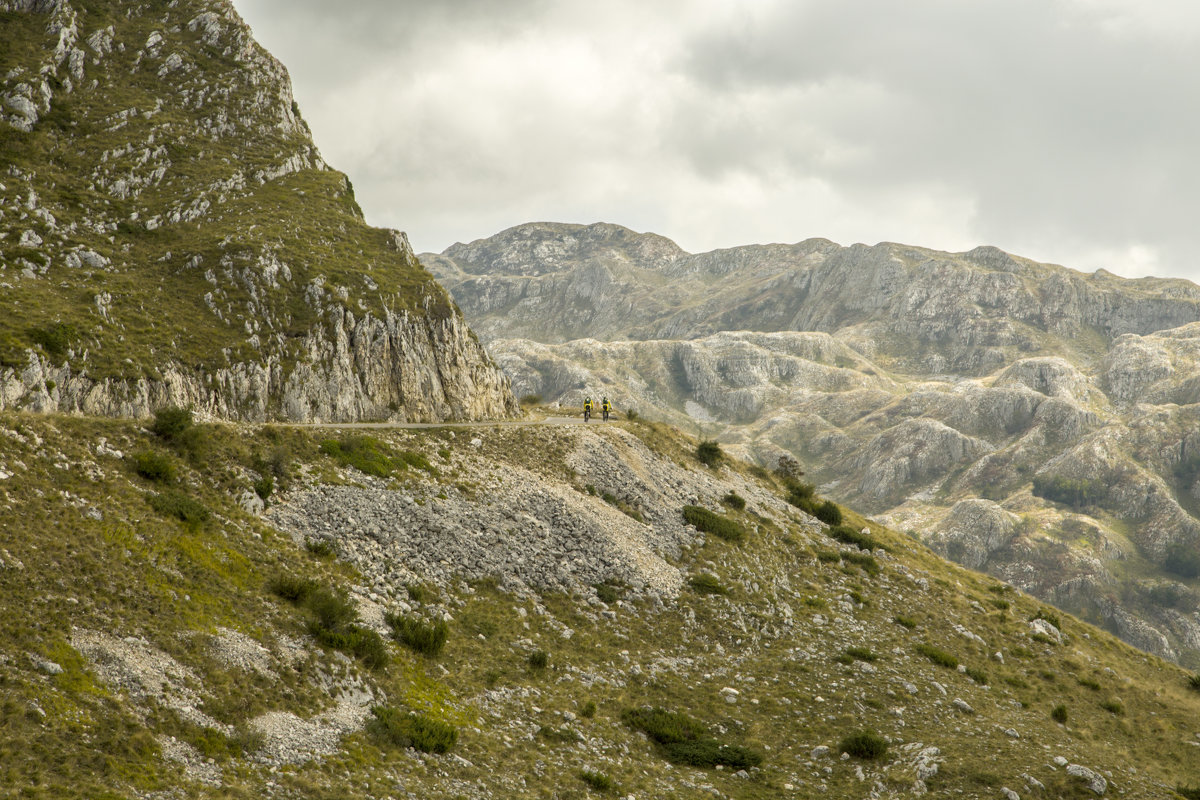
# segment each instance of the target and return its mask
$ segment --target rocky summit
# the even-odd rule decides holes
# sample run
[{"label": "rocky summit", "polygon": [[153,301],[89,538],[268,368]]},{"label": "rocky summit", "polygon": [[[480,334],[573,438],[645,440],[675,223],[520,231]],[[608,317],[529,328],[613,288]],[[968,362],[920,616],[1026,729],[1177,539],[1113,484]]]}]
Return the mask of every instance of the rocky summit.
[{"label": "rocky summit", "polygon": [[78,0],[6,0],[0,3],[0,287],[7,312],[0,320],[0,407],[142,417],[165,405],[190,406],[206,416],[253,420],[447,419],[507,416],[516,410],[507,386],[442,289],[417,262],[403,233],[366,226],[347,177],[325,165],[293,100],[286,69],[260,47],[227,0],[124,3]]},{"label": "rocky summit", "polygon": [[513,381],[515,392],[574,407],[589,393],[704,435],[769,468],[784,454],[796,458],[821,491],[910,534],[972,569],[985,570],[1122,636],[1136,646],[1191,666],[1200,666],[1200,439],[1200,288],[1184,280],[1125,279],[1103,272],[1088,275],[981,247],[958,255],[896,244],[842,247],[825,240],[688,254],[665,238],[606,224],[585,226],[537,223],[421,257],[448,287]]}]

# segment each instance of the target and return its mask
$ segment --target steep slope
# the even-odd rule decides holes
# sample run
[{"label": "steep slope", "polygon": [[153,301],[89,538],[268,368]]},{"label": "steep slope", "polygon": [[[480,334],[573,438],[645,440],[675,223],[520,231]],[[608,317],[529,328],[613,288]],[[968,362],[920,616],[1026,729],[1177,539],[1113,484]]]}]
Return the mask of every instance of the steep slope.
[{"label": "steep slope", "polygon": [[78,0],[7,0],[0,4],[0,281],[7,313],[0,317],[0,406],[142,416],[165,404],[190,405],[210,416],[251,419],[316,419],[496,417],[515,411],[508,389],[443,290],[417,262],[403,234],[366,226],[347,178],[324,164],[294,103],[285,69],[259,46],[227,0],[134,4]]},{"label": "steep slope", "polygon": [[616,404],[720,440],[749,459],[772,467],[783,453],[796,456],[824,492],[920,537],[944,555],[992,573],[1164,657],[1200,667],[1200,539],[1195,430],[1200,370],[1195,319],[1200,288],[1180,280],[1127,281],[1102,273],[1089,276],[982,248],[961,255],[893,245],[840,247],[821,240],[688,255],[664,239],[609,225],[577,226],[534,224],[425,258],[448,283],[475,326],[495,337],[490,346],[521,394],[576,407],[585,394],[608,395]]},{"label": "steep slope", "polygon": [[[1174,788],[1197,786],[1200,698],[1188,674],[996,581],[943,561],[914,541],[846,513],[852,526],[836,534],[783,501],[779,478],[735,462],[707,469],[694,458],[695,444],[663,425],[639,423],[567,428],[506,426],[373,431],[375,438],[307,428],[157,424],[157,436],[129,421],[0,412],[0,590],[14,612],[0,617],[0,795],[13,797],[370,798],[598,796],[673,797],[999,797],[1006,788],[1024,798],[1175,797]],[[703,534],[680,514],[689,505],[703,506],[725,525]],[[644,731],[692,738],[656,745]]]}]

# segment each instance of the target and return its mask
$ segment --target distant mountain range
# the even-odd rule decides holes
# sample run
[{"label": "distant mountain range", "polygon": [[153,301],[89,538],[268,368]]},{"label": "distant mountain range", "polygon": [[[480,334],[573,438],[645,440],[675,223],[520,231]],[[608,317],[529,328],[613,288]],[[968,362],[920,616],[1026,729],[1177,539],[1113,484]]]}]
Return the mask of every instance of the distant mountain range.
[{"label": "distant mountain range", "polygon": [[687,254],[668,239],[606,224],[588,226],[536,223],[419,258],[438,277],[512,379],[515,392],[574,407],[586,392],[691,429],[770,467],[784,453],[795,455],[824,494],[871,512],[965,565],[990,572],[1120,634],[1140,647],[1193,666],[1200,663],[1200,521],[1200,317],[1200,286],[1178,279],[1127,280],[1102,271],[1089,275],[982,247],[958,255],[897,244],[842,247],[823,239]]}]

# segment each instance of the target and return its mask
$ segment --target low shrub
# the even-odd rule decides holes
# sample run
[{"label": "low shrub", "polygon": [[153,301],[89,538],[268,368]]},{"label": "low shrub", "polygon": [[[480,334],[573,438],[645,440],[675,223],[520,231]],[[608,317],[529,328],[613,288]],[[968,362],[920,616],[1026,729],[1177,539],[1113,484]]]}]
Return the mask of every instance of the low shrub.
[{"label": "low shrub", "polygon": [[747,501],[735,491],[731,490],[722,498],[721,502],[725,505],[735,510],[744,510]]},{"label": "low shrub", "polygon": [[144,450],[131,454],[130,463],[135,473],[142,477],[156,482],[165,483],[174,482],[176,475],[176,469],[173,460],[167,455],[148,450]]},{"label": "low shrub", "polygon": [[348,625],[338,630],[324,629],[310,622],[310,631],[318,641],[325,645],[358,658],[368,669],[381,669],[389,663],[390,658],[385,642],[375,630],[356,624]]},{"label": "low shrub", "polygon": [[1063,630],[1061,619],[1056,613],[1045,607],[1041,607],[1031,619],[1030,621],[1040,619],[1046,621],[1060,631]]},{"label": "low shrub", "polygon": [[296,604],[303,603],[319,586],[314,580],[283,574],[276,577],[269,583],[268,587],[271,592],[284,599]]},{"label": "low shrub", "polygon": [[601,583],[593,585],[597,595],[601,601],[607,604],[612,604],[618,601],[621,596],[621,592],[616,586],[606,583]]},{"label": "low shrub", "polygon": [[543,725],[537,730],[537,735],[541,738],[551,742],[563,744],[573,744],[582,741],[583,737],[577,732],[566,726],[555,728]]},{"label": "low shrub", "polygon": [[587,770],[583,770],[580,774],[580,779],[591,788],[597,791],[605,793],[613,791],[616,786],[615,782],[608,776],[604,774]]},{"label": "low shrub", "polygon": [[539,672],[543,671],[548,668],[549,662],[549,654],[545,651],[539,649],[530,654],[527,662],[528,666],[532,671]]},{"label": "low shrub", "polygon": [[1179,543],[1169,548],[1163,563],[1164,569],[1181,577],[1192,579],[1200,577],[1200,547],[1195,544],[1190,545]]},{"label": "low shrub", "polygon": [[388,477],[397,466],[386,446],[373,437],[357,435],[345,437],[339,440],[325,440],[320,443],[320,451],[332,457],[342,465],[352,467],[368,475],[379,477]]},{"label": "low shrub", "polygon": [[847,525],[834,525],[826,528],[826,534],[839,542],[856,546],[861,550],[870,551],[881,545],[868,534],[864,534],[859,530]]},{"label": "low shrub", "polygon": [[1192,675],[1188,677],[1188,686],[1191,690],[1200,692],[1200,673]]},{"label": "low shrub", "polygon": [[989,684],[987,672],[975,667],[968,666],[965,673],[971,680],[980,685],[985,686]]},{"label": "low shrub", "polygon": [[840,553],[840,557],[843,562],[853,564],[860,567],[871,576],[880,575],[881,569],[879,564],[873,556],[867,553],[856,552]]},{"label": "low shrub", "polygon": [[436,475],[437,471],[428,458],[421,454],[409,451],[401,451],[395,456],[394,463],[401,469],[411,467]]},{"label": "low shrub", "polygon": [[735,771],[752,768],[760,765],[763,760],[762,753],[742,746],[721,744],[718,740],[705,738],[696,740],[672,743],[663,746],[663,750],[668,760],[675,764],[699,767],[709,767],[722,766]]},{"label": "low shrub", "polygon": [[911,630],[916,628],[918,624],[917,620],[908,616],[898,615],[893,618],[893,622],[900,625],[905,628]]},{"label": "low shrub", "polygon": [[1104,482],[1087,479],[1074,479],[1061,476],[1035,476],[1033,480],[1032,494],[1037,497],[1078,508],[1098,502],[1105,494]]},{"label": "low shrub", "polygon": [[1109,699],[1100,703],[1101,708],[1116,716],[1120,716],[1124,714],[1124,708],[1122,703],[1115,699]]},{"label": "low shrub", "polygon": [[357,611],[353,603],[343,594],[335,592],[311,580],[282,575],[270,581],[269,588],[273,593],[308,610],[311,616],[308,625],[308,632],[322,644],[354,656],[371,669],[379,669],[387,665],[390,659],[386,644],[376,631],[359,624]]},{"label": "low shrub", "polygon": [[745,537],[745,530],[738,522],[698,506],[687,505],[682,508],[683,519],[703,533],[710,533],[729,542],[741,542]]},{"label": "low shrub", "polygon": [[311,554],[319,558],[332,558],[336,556],[337,552],[335,547],[331,541],[323,539],[307,539],[305,545],[305,549]]},{"label": "low shrub", "polygon": [[959,662],[956,657],[949,653],[927,643],[921,643],[916,646],[916,651],[927,658],[934,663],[950,669],[957,669]]},{"label": "low shrub", "polygon": [[1068,712],[1067,707],[1063,704],[1056,705],[1051,711],[1050,715],[1053,720],[1061,724],[1066,724],[1068,717]]},{"label": "low shrub", "polygon": [[177,407],[166,407],[155,412],[154,421],[150,428],[152,433],[167,441],[172,441],[178,438],[186,430],[193,425],[193,415],[190,409],[185,409]]},{"label": "low shrub", "polygon": [[703,573],[689,578],[688,584],[695,591],[701,594],[720,595],[724,595],[728,594],[728,589],[719,582],[718,578],[708,573]]},{"label": "low shrub", "polygon": [[153,509],[163,515],[177,518],[190,526],[197,526],[207,521],[211,515],[209,509],[201,503],[179,492],[173,491],[167,491],[151,495],[146,499]]},{"label": "low shrub", "polygon": [[1200,800],[1200,787],[1195,787],[1193,788],[1180,785],[1174,790],[1185,800]]},{"label": "low shrub", "polygon": [[634,729],[643,731],[660,749],[666,759],[674,764],[702,767],[724,766],[735,770],[746,769],[760,765],[763,760],[762,754],[749,748],[724,744],[707,735],[707,729],[702,723],[683,714],[658,708],[641,708],[637,709],[626,709],[622,714],[623,722]]},{"label": "low shrub", "polygon": [[1100,691],[1102,688],[1101,684],[1097,681],[1091,678],[1083,677],[1077,677],[1077,683],[1082,686],[1090,689],[1094,691]]},{"label": "low shrub", "polygon": [[874,662],[880,657],[868,648],[853,646],[848,648],[844,651],[845,655],[854,660],[869,662]]},{"label": "low shrub", "polygon": [[884,738],[873,731],[863,729],[848,735],[839,742],[838,747],[839,752],[848,754],[852,757],[867,760],[879,759],[886,755],[889,745]]},{"label": "low shrub", "polygon": [[435,598],[434,593],[422,584],[416,583],[410,583],[405,585],[406,592],[409,598],[414,601],[420,603],[427,603],[432,602]]},{"label": "low shrub", "polygon": [[457,742],[459,731],[453,726],[416,713],[406,713],[394,708],[377,706],[372,708],[374,719],[368,723],[368,730],[388,745],[403,748],[413,748],[419,751],[440,754],[448,752]]},{"label": "low shrub", "polygon": [[543,399],[541,395],[532,393],[521,396],[520,401],[521,405],[526,406],[534,406],[540,404]]},{"label": "low shrub", "polygon": [[724,456],[723,452],[718,442],[714,440],[704,440],[698,445],[696,451],[696,456],[698,460],[706,466],[713,467],[720,463]]},{"label": "low shrub", "polygon": [[323,587],[318,587],[308,595],[305,601],[305,605],[312,614],[317,627],[328,630],[337,630],[356,622],[358,618],[356,607],[346,595]]},{"label": "low shrub", "polygon": [[77,330],[69,324],[59,322],[54,324],[38,328],[31,328],[27,331],[31,341],[35,344],[40,345],[47,354],[55,358],[60,358],[66,354],[71,341],[77,337]]},{"label": "low shrub", "polygon": [[444,647],[448,637],[449,627],[445,621],[428,622],[417,617],[403,616],[388,611],[385,615],[385,620],[392,630],[395,639],[413,651],[431,657],[438,655]]},{"label": "low shrub", "polygon": [[831,526],[839,526],[843,521],[843,515],[839,506],[832,501],[826,500],[817,506],[813,515],[820,521]]},{"label": "low shrub", "polygon": [[587,719],[594,718],[598,709],[597,705],[594,701],[589,700],[580,708],[580,716]]},{"label": "low shrub", "polygon": [[269,499],[274,489],[274,479],[272,475],[264,475],[253,483],[253,489],[258,496],[265,502]]}]

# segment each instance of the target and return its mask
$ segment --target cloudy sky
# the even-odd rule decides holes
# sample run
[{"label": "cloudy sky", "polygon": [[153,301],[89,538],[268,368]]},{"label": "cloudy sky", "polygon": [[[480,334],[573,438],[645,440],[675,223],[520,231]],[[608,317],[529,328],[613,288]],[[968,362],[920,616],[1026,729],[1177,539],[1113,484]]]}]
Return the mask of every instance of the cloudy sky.
[{"label": "cloudy sky", "polygon": [[983,244],[1086,271],[1103,268],[1131,278],[1151,274],[1200,278],[1200,5],[1188,0],[620,0],[233,0],[258,39],[289,67],[298,101],[326,160],[350,175],[369,223],[406,230],[417,251],[436,251],[528,221],[611,222],[668,236],[690,251],[824,236],[840,243],[894,241],[956,251]]}]

